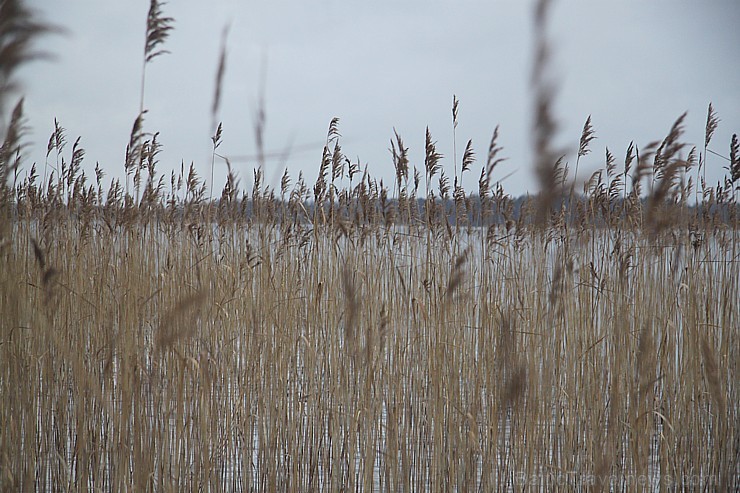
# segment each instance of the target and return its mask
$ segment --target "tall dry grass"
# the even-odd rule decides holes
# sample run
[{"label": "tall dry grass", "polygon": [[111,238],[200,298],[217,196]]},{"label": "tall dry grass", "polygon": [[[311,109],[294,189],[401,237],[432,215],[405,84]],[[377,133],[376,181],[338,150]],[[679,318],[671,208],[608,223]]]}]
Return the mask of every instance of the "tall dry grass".
[{"label": "tall dry grass", "polygon": [[38,221],[17,221],[3,272],[2,418],[3,484],[11,489],[259,489],[504,490],[545,480],[543,487],[590,488],[602,480],[615,489],[633,490],[635,480],[670,485],[672,481],[700,481],[711,489],[735,482],[737,326],[738,271],[728,246],[737,233],[725,230],[695,248],[687,235],[662,236],[663,246],[639,232],[585,231],[567,235],[528,230],[516,241],[497,238],[480,246],[481,231],[458,239],[469,250],[458,257],[444,234],[429,240],[405,228],[378,228],[365,238],[319,226],[306,241],[287,239],[276,225],[216,226],[199,236],[187,228],[167,232],[155,225],[111,230],[100,222],[83,241],[78,220],[57,221],[45,240]]},{"label": "tall dry grass", "polygon": [[[710,105],[703,154],[684,150],[682,115],[664,138],[640,150],[630,144],[622,167],[607,148],[603,167],[578,192],[567,180],[567,163],[552,147],[551,91],[542,67],[535,67],[534,139],[542,194],[527,202],[510,197],[494,179],[503,158],[496,126],[475,194],[464,191],[461,176],[476,164],[472,143],[467,144],[451,190],[431,131],[426,130],[424,168],[413,167],[402,137],[395,133],[390,145],[397,178],[390,191],[343,155],[338,118],[331,121],[316,183],[284,174],[278,191],[265,185],[261,168],[256,169],[251,193],[241,192],[232,172],[217,201],[192,166],[165,177],[157,174],[158,134],[145,131],[143,102],[132,131],[125,167],[128,180],[105,185],[100,168],[89,182],[83,171],[84,151],[77,142],[68,150],[65,130],[57,121],[47,149],[55,165],[40,181],[35,166],[22,176],[22,104],[11,114],[0,155],[2,178],[0,214],[0,490],[266,491],[457,491],[564,490],[626,491],[662,489],[731,491],[738,488],[738,291],[737,138],[730,143],[730,172],[724,185],[696,187],[718,119]],[[148,55],[159,54],[171,22],[152,1],[161,34]],[[589,117],[584,126],[575,166],[589,153],[594,131]],[[220,124],[213,137],[213,160],[222,137]],[[536,20],[544,27],[548,8],[544,2]],[[460,102],[453,98],[453,134]],[[546,52],[546,35],[536,49]]]}]

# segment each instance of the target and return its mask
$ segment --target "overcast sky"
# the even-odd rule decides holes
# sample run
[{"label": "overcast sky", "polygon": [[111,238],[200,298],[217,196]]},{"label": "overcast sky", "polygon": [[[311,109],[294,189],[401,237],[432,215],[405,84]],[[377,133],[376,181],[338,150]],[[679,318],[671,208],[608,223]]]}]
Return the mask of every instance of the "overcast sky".
[{"label": "overcast sky", "polygon": [[[212,122],[210,112],[223,28],[229,24],[227,65],[219,116],[225,129],[220,153],[233,157],[255,155],[254,118],[263,79],[266,116],[265,138],[267,150],[282,151],[292,144],[287,166],[294,183],[301,169],[311,186],[316,178],[328,126],[332,117],[339,117],[343,151],[349,158],[367,164],[370,174],[391,186],[395,177],[389,147],[394,127],[411,150],[411,164],[423,171],[424,131],[428,125],[442,155],[448,176],[453,176],[451,107],[454,93],[460,100],[457,133],[458,160],[468,139],[472,139],[479,159],[464,183],[468,191],[475,190],[494,126],[500,124],[500,143],[509,159],[496,173],[507,191],[516,195],[537,189],[531,170],[531,94],[529,82],[533,38],[530,1],[403,0],[364,2],[349,0],[237,1],[173,0],[164,6],[165,14],[175,19],[175,28],[163,47],[172,53],[156,58],[147,68],[145,131],[159,131],[163,147],[159,171],[167,173],[193,161],[202,177],[210,176]],[[575,151],[584,121],[590,113],[597,136],[590,155],[580,164],[584,174],[603,165],[605,145],[621,160],[631,139],[639,148],[666,135],[675,119],[688,110],[685,141],[703,148],[707,106],[711,101],[722,121],[709,148],[727,157],[732,133],[740,133],[740,3],[735,0],[690,1],[686,0],[562,0],[555,2],[551,26],[555,73],[559,82],[555,111],[560,124],[557,141]],[[97,161],[106,172],[106,182],[122,176],[125,149],[139,106],[143,46],[149,1],[37,0],[30,2],[46,20],[65,29],[67,34],[48,36],[38,47],[55,55],[55,59],[26,66],[22,72],[31,143],[25,168],[35,161],[41,172],[55,117],[67,131],[67,159],[77,135],[87,152],[84,166],[90,177]],[[706,177],[715,183],[725,176],[727,162],[710,154]],[[251,187],[254,160],[233,160],[243,186]],[[270,160],[265,173],[268,183],[278,188],[282,161]],[[226,166],[218,161],[214,187],[223,187]]]}]

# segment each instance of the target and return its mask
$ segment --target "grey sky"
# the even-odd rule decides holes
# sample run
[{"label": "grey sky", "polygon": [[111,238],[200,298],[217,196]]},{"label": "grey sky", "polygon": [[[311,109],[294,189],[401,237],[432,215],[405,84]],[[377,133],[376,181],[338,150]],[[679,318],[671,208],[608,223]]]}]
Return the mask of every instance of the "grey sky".
[{"label": "grey sky", "polygon": [[[391,186],[394,172],[388,147],[395,127],[411,151],[411,164],[423,169],[424,129],[428,125],[444,156],[447,175],[453,176],[451,106],[453,93],[461,100],[457,133],[458,160],[467,140],[472,139],[479,159],[464,183],[468,191],[477,190],[477,180],[494,127],[500,123],[500,143],[509,159],[497,173],[507,191],[514,194],[537,190],[530,171],[530,127],[531,1],[379,1],[373,2],[316,0],[259,2],[173,0],[164,6],[165,14],[175,18],[175,29],[164,47],[172,53],[155,59],[147,68],[145,131],[159,131],[163,147],[159,171],[165,173],[193,161],[202,177],[209,177],[212,130],[210,112],[222,29],[230,23],[227,69],[219,118],[224,123],[223,155],[254,155],[253,120],[265,65],[266,147],[280,152],[291,142],[296,148],[286,164],[294,182],[301,169],[310,185],[315,181],[329,120],[339,116],[343,150],[353,162],[358,156],[373,176]],[[605,145],[621,160],[631,139],[639,147],[665,136],[674,120],[688,109],[685,140],[702,148],[707,107],[711,101],[722,120],[710,148],[727,156],[731,134],[740,132],[740,28],[740,2],[733,0],[594,1],[560,0],[555,5],[551,29],[555,51],[554,66],[560,88],[555,109],[560,123],[558,142],[575,150],[585,118],[591,113],[596,135],[591,154],[580,164],[584,174],[602,165]],[[37,62],[23,70],[27,114],[32,130],[27,169],[34,160],[42,173],[47,143],[55,116],[67,130],[70,145],[78,135],[87,152],[84,168],[91,175],[97,160],[106,172],[106,184],[114,177],[122,178],[125,147],[138,110],[144,31],[149,1],[66,0],[63,4],[38,0],[31,2],[47,20],[68,30],[67,36],[48,36],[40,47],[56,55],[54,62]],[[710,154],[706,176],[712,185],[725,176],[726,162]],[[242,184],[250,188],[255,161],[234,162]],[[268,161],[267,183],[277,187],[280,161]],[[225,165],[217,161],[215,190],[224,184]]]}]

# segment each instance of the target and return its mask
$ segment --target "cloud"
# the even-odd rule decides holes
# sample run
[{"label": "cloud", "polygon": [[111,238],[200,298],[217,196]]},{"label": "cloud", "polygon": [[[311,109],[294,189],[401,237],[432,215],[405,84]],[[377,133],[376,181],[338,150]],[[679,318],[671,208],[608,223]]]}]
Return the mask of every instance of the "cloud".
[{"label": "cloud", "polygon": [[[223,25],[230,24],[227,67],[220,118],[224,123],[224,143],[220,151],[235,156],[255,154],[253,123],[263,74],[267,115],[266,140],[269,149],[284,149],[288,142],[316,145],[314,150],[293,153],[287,167],[294,178],[301,169],[309,181],[317,176],[323,138],[331,117],[340,116],[345,154],[369,164],[372,175],[392,184],[393,172],[388,146],[395,127],[411,150],[412,165],[423,168],[424,128],[429,126],[438,144],[448,175],[453,175],[451,105],[453,93],[460,99],[460,122],[457,129],[458,154],[471,137],[482,165],[493,128],[501,123],[501,143],[510,159],[495,179],[516,170],[504,186],[515,195],[533,189],[530,172],[530,109],[529,76],[532,38],[529,3],[509,1],[481,2],[228,2],[181,1],[165,4],[166,14],[175,17],[175,30],[165,46],[172,53],[156,59],[146,70],[146,130],[162,132],[161,173],[194,161],[201,176],[210,176],[211,101]],[[587,2],[571,0],[557,3],[552,28],[560,85],[556,108],[562,124],[558,139],[574,147],[587,114],[593,114],[598,146],[608,145],[617,156],[631,139],[640,144],[662,136],[679,114],[690,108],[687,130],[693,140],[702,141],[706,105],[712,100],[723,121],[715,137],[719,150],[740,127],[740,115],[736,113],[740,72],[733,53],[740,38],[731,21],[740,15],[735,2]],[[54,63],[36,63],[24,72],[28,108],[34,146],[28,160],[43,163],[46,144],[56,116],[68,130],[70,140],[81,134],[89,172],[99,160],[109,176],[122,177],[125,145],[138,110],[144,30],[148,2],[108,4],[78,0],[54,11],[53,20],[68,29],[71,35],[48,38],[44,47],[58,55]],[[239,164],[242,183],[248,186],[254,161]],[[478,170],[474,168],[465,187],[475,189]],[[216,172],[216,189],[225,181],[223,166]],[[48,5],[39,1],[38,8],[52,18]],[[724,174],[719,165],[712,173],[716,180]]]}]

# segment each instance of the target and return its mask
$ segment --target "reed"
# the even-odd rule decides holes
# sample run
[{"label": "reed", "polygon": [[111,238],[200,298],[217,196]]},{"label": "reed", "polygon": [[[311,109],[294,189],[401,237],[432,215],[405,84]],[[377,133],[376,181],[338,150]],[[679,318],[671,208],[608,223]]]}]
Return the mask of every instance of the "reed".
[{"label": "reed", "polygon": [[[411,163],[405,141],[394,131],[390,150],[397,177],[391,189],[345,157],[337,118],[331,121],[316,183],[284,173],[279,192],[265,185],[260,167],[251,192],[241,190],[232,169],[220,197],[214,200],[192,164],[164,177],[158,173],[158,134],[145,132],[142,110],[132,131],[124,167],[134,181],[131,191],[114,179],[106,188],[100,168],[88,181],[79,139],[66,160],[66,129],[57,121],[48,145],[51,172],[39,182],[35,167],[23,176],[22,104],[11,115],[0,154],[0,484],[1,490],[434,491],[737,489],[738,395],[737,378],[740,271],[738,267],[737,138],[731,142],[727,181],[702,190],[697,205],[689,204],[696,151],[684,153],[683,114],[664,138],[640,150],[630,143],[622,169],[607,148],[603,168],[586,182],[583,195],[567,179],[567,160],[552,148],[551,86],[538,78],[533,138],[543,193],[531,200],[511,197],[496,180],[504,159],[497,125],[474,194],[455,181],[452,194],[430,129],[423,137],[425,160],[420,171]],[[589,118],[581,136],[577,159],[587,155],[595,133]],[[475,166],[473,143],[467,143],[456,179]],[[719,119],[710,105],[704,156]],[[171,21],[158,9],[159,39],[164,40]],[[213,137],[213,159],[224,137],[219,124]],[[143,66],[162,50],[153,42]],[[453,98],[453,133],[460,103]]]}]

